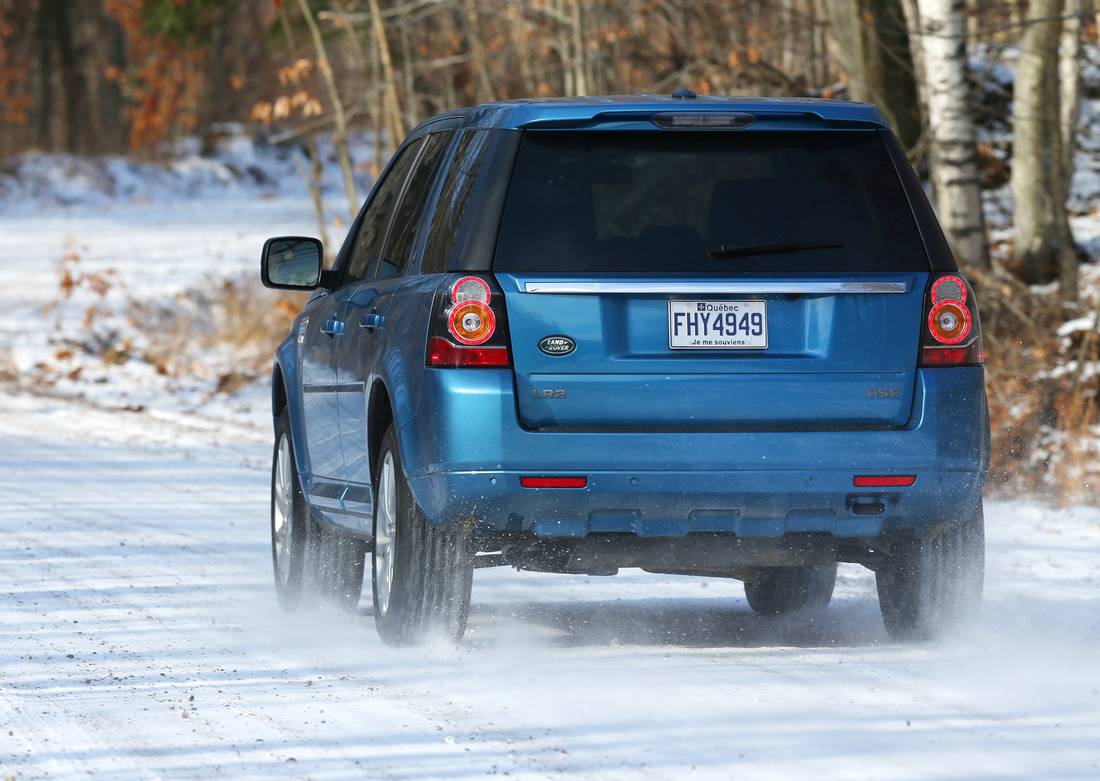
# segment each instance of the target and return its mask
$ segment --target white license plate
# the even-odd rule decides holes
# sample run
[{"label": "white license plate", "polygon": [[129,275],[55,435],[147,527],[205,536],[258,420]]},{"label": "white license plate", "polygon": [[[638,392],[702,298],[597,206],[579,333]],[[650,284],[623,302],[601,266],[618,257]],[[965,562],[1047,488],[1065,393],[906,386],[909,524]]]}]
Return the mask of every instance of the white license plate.
[{"label": "white license plate", "polygon": [[669,348],[674,349],[764,349],[768,346],[766,301],[761,300],[747,301],[668,301]]}]

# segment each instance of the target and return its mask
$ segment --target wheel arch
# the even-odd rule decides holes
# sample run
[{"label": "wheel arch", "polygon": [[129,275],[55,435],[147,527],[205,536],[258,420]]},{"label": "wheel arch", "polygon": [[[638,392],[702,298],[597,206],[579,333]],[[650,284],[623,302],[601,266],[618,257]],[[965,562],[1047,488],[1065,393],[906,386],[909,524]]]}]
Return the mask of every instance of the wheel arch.
[{"label": "wheel arch", "polygon": [[295,356],[295,344],[289,339],[278,348],[273,362],[271,380],[271,398],[273,425],[285,410],[289,416],[291,442],[302,488],[308,495],[311,471],[301,413],[300,385],[294,361]]},{"label": "wheel arch", "polygon": [[[376,378],[372,383],[367,404],[367,438],[368,456],[371,467],[371,474],[376,477],[375,472],[378,454],[382,439],[388,426],[395,421],[393,404],[387,387],[382,379]],[[396,431],[400,446],[404,451],[404,444],[400,442],[401,436],[399,424]]]}]

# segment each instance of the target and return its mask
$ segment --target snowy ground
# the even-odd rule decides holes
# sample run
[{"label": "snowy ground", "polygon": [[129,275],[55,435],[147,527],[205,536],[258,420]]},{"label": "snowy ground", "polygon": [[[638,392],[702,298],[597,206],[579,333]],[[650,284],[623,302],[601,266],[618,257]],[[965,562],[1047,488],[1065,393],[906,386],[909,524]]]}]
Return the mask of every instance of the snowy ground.
[{"label": "snowy ground", "polygon": [[14,356],[24,382],[0,385],[0,777],[33,778],[479,778],[494,774],[520,778],[1096,779],[1100,773],[1100,509],[1061,511],[1028,502],[988,505],[989,567],[986,610],[980,624],[952,642],[913,646],[890,644],[880,624],[871,577],[856,566],[843,568],[834,605],[822,613],[769,622],[751,616],[737,582],[628,573],[607,580],[485,570],[476,573],[471,629],[463,646],[398,651],[380,645],[365,599],[357,615],[286,615],[276,609],[270,583],[267,494],[270,436],[261,387],[234,397],[162,396],[164,387],[135,368],[103,370],[108,382],[36,387],[22,372],[55,348],[57,317],[79,316],[79,306],[43,311],[56,297],[57,262],[68,246],[80,246],[83,269],[112,269],[130,294],[166,298],[215,274],[255,275],[260,240],[272,232],[312,232],[308,202],[281,191],[270,196],[127,203],[117,199],[59,208],[0,207],[0,378],[5,355]]},{"label": "snowy ground", "polygon": [[0,767],[16,779],[98,776],[112,778],[478,778],[493,774],[522,778],[887,778],[1092,779],[1100,776],[1100,511],[1059,512],[1026,503],[989,506],[990,572],[983,623],[955,642],[928,646],[894,646],[883,635],[869,575],[846,567],[836,599],[827,612],[778,622],[753,618],[736,582],[631,574],[608,579],[546,576],[497,570],[477,572],[471,628],[462,648],[386,649],[374,634],[367,599],[356,616],[282,614],[273,601],[266,525],[267,453],[263,444],[223,437],[212,447],[207,432],[133,413],[107,412],[73,403],[25,396],[0,396],[0,670]]}]

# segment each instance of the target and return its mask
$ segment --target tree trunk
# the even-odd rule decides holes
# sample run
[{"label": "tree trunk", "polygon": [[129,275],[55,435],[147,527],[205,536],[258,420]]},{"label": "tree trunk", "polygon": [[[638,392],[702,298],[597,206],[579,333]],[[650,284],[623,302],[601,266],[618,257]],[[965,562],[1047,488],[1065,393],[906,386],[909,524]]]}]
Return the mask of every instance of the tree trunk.
[{"label": "tree trunk", "polygon": [[323,202],[323,165],[320,155],[315,135],[311,133],[306,136],[302,150],[308,162],[308,173],[305,177],[309,190],[321,241],[326,250],[326,262],[331,255]]},{"label": "tree trunk", "polygon": [[916,146],[921,136],[921,117],[909,37],[901,0],[828,0],[838,59],[843,63],[849,78],[849,95],[854,100],[876,103],[891,122],[904,147],[909,151]]},{"label": "tree trunk", "polygon": [[928,107],[930,169],[936,208],[941,224],[958,260],[964,265],[988,265],[988,256],[981,196],[975,128],[972,118],[967,77],[964,0],[916,0],[926,96]]},{"label": "tree trunk", "polygon": [[[1082,94],[1081,63],[1085,27],[1084,18],[1092,13],[1093,0],[1066,0],[1065,14],[1059,47],[1059,80],[1062,91],[1060,102],[1060,136],[1062,157],[1060,175],[1060,184],[1064,189],[1067,199],[1071,190]],[[1064,301],[1075,302],[1078,296],[1078,260],[1075,245],[1067,220],[1067,241],[1060,253],[1060,293]]]},{"label": "tree trunk", "polygon": [[589,83],[587,68],[587,56],[584,29],[585,14],[582,5],[583,0],[572,0],[571,28],[572,42],[573,94],[580,96],[588,95]]},{"label": "tree trunk", "polygon": [[495,99],[492,81],[488,68],[487,57],[482,40],[477,8],[474,0],[463,0],[464,19],[470,50],[475,68],[478,86],[478,102],[492,101]]},{"label": "tree trunk", "polygon": [[374,36],[378,49],[379,60],[382,71],[384,104],[389,138],[387,147],[394,151],[403,139],[405,133],[397,91],[393,64],[384,22],[382,18],[378,0],[368,0]]},{"label": "tree trunk", "polygon": [[530,46],[527,36],[527,23],[524,17],[524,8],[518,0],[509,0],[507,7],[507,13],[511,29],[511,36],[514,43],[523,92],[526,97],[533,96],[536,89],[532,72]]},{"label": "tree trunk", "polygon": [[54,100],[53,93],[53,71],[52,22],[49,4],[44,2],[39,5],[35,26],[35,46],[37,57],[37,79],[33,109],[33,145],[44,151],[54,151],[56,147],[53,135]]},{"label": "tree trunk", "polygon": [[97,124],[88,104],[88,86],[84,63],[86,53],[74,29],[78,20],[79,7],[55,0],[45,4],[51,8],[50,13],[53,23],[54,38],[60,69],[60,82],[63,102],[62,106],[64,150],[72,154],[85,154],[91,151],[90,140],[96,136]]},{"label": "tree trunk", "polygon": [[1064,5],[1063,0],[1031,0],[1028,19],[1024,25],[1013,95],[1013,132],[1012,189],[1014,201],[1015,251],[1021,266],[1021,276],[1030,283],[1050,281],[1058,275],[1063,250],[1069,250],[1069,231],[1065,208],[1067,190],[1063,169],[1061,113],[1060,109],[1058,49]]},{"label": "tree trunk", "polygon": [[[309,132],[303,145],[303,151],[309,165],[308,171],[303,176],[309,188],[318,228],[318,234],[324,247],[328,247],[328,236],[324,205],[323,186],[323,162],[320,155],[315,134]],[[298,51],[286,4],[279,6],[279,19],[292,59],[297,60]]]},{"label": "tree trunk", "polygon": [[312,37],[318,60],[318,65],[327,88],[332,105],[334,122],[333,141],[341,168],[350,217],[354,221],[358,208],[358,198],[354,181],[353,170],[347,140],[347,127],[343,103],[339,94],[322,36],[306,0],[298,0],[299,7]]}]

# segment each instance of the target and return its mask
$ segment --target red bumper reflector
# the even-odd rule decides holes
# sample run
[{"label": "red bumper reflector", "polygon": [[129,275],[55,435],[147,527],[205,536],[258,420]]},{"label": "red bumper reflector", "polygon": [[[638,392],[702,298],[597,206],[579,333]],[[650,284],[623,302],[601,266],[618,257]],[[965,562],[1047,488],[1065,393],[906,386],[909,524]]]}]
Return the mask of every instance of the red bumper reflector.
[{"label": "red bumper reflector", "polygon": [[853,478],[853,485],[856,487],[906,487],[914,485],[916,479],[916,475],[884,475],[878,476],[860,475]]},{"label": "red bumper reflector", "polygon": [[453,368],[460,367],[506,367],[510,365],[508,348],[503,346],[459,346],[441,337],[431,337],[429,341],[428,366]]},{"label": "red bumper reflector", "polygon": [[583,476],[520,476],[521,487],[530,488],[585,488],[587,485],[587,478]]}]

